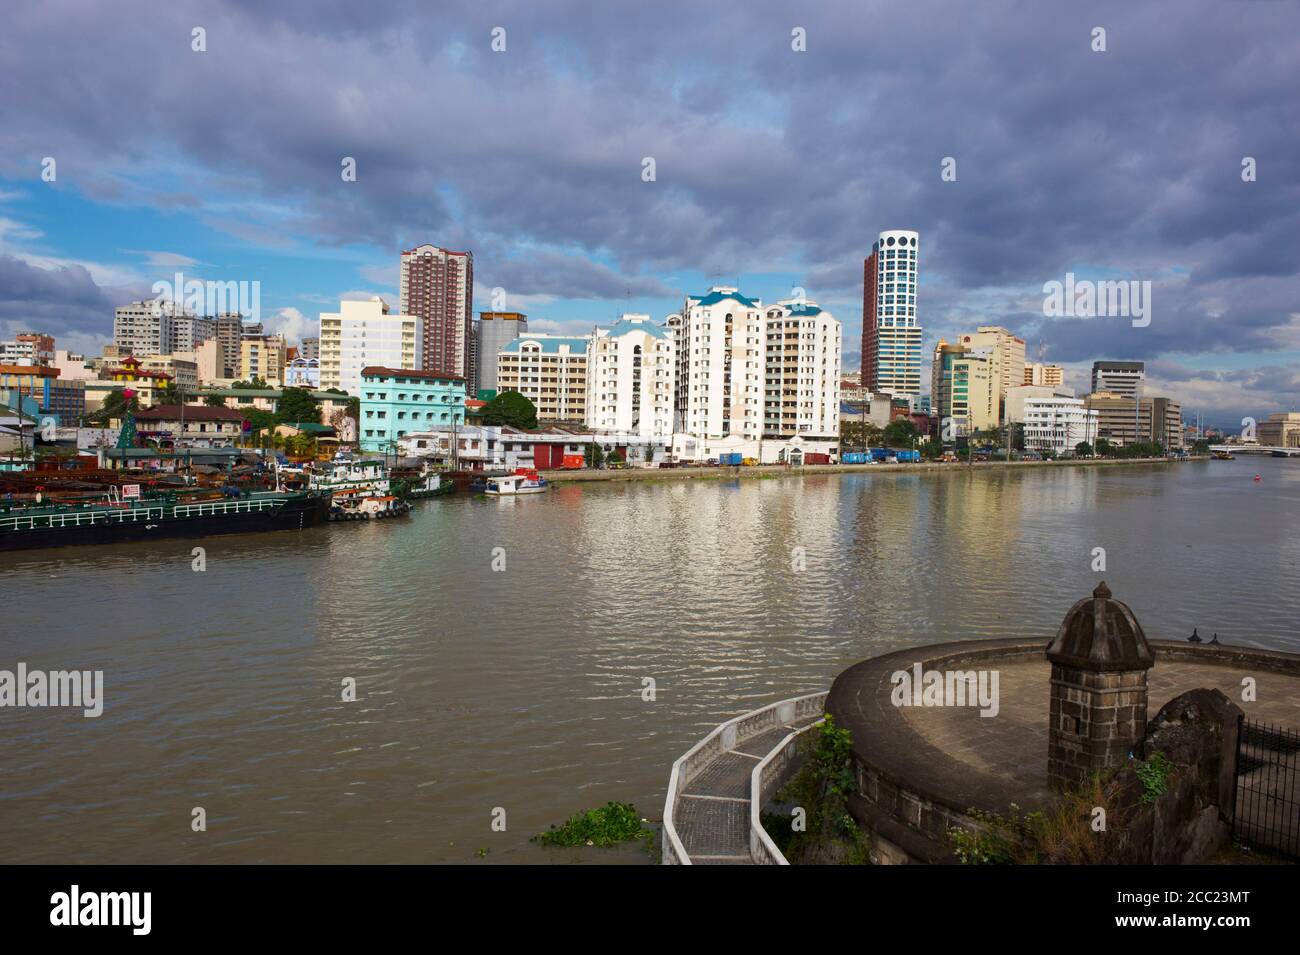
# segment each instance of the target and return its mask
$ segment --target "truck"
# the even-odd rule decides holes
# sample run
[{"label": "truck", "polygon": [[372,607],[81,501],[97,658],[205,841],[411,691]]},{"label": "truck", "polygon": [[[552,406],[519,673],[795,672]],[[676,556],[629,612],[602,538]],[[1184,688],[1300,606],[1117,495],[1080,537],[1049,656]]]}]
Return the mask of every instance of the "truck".
[{"label": "truck", "polygon": [[920,461],[920,455],[919,451],[910,449],[904,450],[896,450],[892,452],[898,463],[916,463]]},{"label": "truck", "polygon": [[845,452],[841,454],[841,463],[848,464],[863,464],[870,463],[871,459],[871,453],[864,451],[859,452]]},{"label": "truck", "polygon": [[816,452],[808,452],[803,455],[803,465],[822,465],[830,463],[830,456],[828,453]]},{"label": "truck", "polygon": [[743,455],[737,452],[735,453],[724,453],[719,456],[719,464],[722,466],[741,466],[743,459]]}]

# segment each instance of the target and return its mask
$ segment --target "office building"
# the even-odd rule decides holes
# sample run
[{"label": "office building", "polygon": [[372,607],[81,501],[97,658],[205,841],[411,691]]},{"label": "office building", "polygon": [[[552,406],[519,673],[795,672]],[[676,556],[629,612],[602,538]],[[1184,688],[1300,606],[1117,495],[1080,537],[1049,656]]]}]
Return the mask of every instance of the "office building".
[{"label": "office building", "polygon": [[527,332],[527,319],[525,314],[520,312],[503,312],[481,311],[475,328],[476,350],[475,380],[471,382],[472,395],[481,390],[497,390],[497,358],[505,346]]},{"label": "office building", "polygon": [[921,351],[922,329],[917,316],[917,304],[919,234],[913,231],[893,230],[881,233],[864,265],[863,331],[862,336],[862,385],[872,392],[882,391],[915,399],[921,392]]},{"label": "office building", "polygon": [[1091,377],[1091,389],[1093,393],[1106,392],[1123,396],[1132,397],[1139,393],[1140,384],[1145,377],[1143,361],[1112,361],[1106,360],[1093,362]]}]

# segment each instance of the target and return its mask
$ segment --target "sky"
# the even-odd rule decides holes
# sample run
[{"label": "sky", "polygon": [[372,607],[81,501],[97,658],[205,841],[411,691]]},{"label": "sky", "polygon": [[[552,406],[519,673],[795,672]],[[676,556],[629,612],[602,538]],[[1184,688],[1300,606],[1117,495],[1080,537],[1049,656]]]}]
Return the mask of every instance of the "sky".
[{"label": "sky", "polygon": [[[50,2],[6,5],[0,47],[0,338],[28,328],[56,335],[60,347],[94,352],[111,339],[113,307],[151,294],[153,283],[174,278],[260,282],[263,322],[297,341],[343,298],[380,295],[396,304],[399,251],[425,242],[475,253],[475,309],[488,308],[494,287],[540,331],[583,333],[629,310],[662,319],[715,283],[773,302],[800,288],[844,323],[846,369],[856,364],[861,327],[863,260],[882,229],[920,232],[918,311],[928,358],[935,341],[984,324],[1005,325],[1028,342],[1029,357],[1065,365],[1068,383],[1083,392],[1093,359],[1145,360],[1149,387],[1223,427],[1300,406],[1300,7],[1295,0],[1165,0],[1161,2],[699,2],[611,3],[304,0],[140,3]],[[1075,278],[1151,282],[1150,319],[1045,315],[1044,284]]]}]

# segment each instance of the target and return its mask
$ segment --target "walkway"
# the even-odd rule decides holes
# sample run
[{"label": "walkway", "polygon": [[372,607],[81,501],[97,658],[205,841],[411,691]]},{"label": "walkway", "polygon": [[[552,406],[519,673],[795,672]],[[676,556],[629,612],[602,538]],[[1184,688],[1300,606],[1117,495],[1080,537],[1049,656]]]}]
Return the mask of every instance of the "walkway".
[{"label": "walkway", "polygon": [[793,739],[822,718],[826,692],[778,702],[722,723],[674,763],[665,806],[663,858],[664,864],[751,864],[758,862],[785,864],[783,857],[760,827],[757,810],[775,788],[783,783],[794,754]]}]

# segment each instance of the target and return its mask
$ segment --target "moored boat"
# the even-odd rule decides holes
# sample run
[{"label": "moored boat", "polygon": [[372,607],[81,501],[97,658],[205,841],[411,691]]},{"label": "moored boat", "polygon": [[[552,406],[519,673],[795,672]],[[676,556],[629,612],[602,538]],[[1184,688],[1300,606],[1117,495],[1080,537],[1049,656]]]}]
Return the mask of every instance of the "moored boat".
[{"label": "moored boat", "polygon": [[549,487],[548,483],[533,469],[520,468],[512,475],[495,476],[488,479],[484,493],[490,496],[501,496],[540,493],[545,492]]},{"label": "moored boat", "polygon": [[102,544],[178,537],[193,538],[235,533],[301,529],[326,521],[329,509],[329,495],[310,491],[291,493],[269,491],[218,497],[188,497],[170,493],[146,494],[137,498],[114,498],[100,502],[0,506],[0,551],[88,544]]}]

